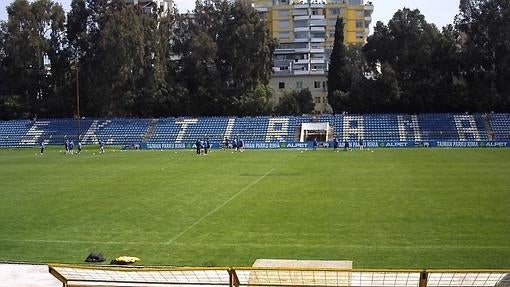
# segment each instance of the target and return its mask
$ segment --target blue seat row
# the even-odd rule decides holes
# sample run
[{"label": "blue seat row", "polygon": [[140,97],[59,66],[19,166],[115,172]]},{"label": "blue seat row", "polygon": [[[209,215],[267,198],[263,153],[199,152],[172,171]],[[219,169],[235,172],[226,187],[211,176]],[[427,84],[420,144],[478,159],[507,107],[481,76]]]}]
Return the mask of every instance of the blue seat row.
[{"label": "blue seat row", "polygon": [[100,140],[110,145],[124,145],[145,143],[190,143],[200,138],[218,142],[226,138],[241,138],[247,141],[275,141],[292,142],[299,139],[300,130],[302,123],[329,123],[330,135],[341,140],[402,141],[453,140],[457,141],[472,140],[510,140],[510,114],[500,113],[483,115],[475,114],[432,113],[415,115],[403,114],[323,115],[286,116],[282,117],[259,116],[255,117],[209,117],[193,118],[189,117],[148,119],[68,119],[49,119],[0,121],[0,147],[34,146],[43,141],[48,144],[60,145],[67,139],[76,141],[79,133],[81,141],[85,144],[95,144]]}]

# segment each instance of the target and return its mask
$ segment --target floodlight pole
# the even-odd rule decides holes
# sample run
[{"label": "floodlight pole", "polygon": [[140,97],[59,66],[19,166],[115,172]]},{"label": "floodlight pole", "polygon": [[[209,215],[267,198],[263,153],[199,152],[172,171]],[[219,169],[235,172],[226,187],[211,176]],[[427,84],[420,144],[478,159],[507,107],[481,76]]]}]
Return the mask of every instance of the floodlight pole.
[{"label": "floodlight pole", "polygon": [[81,127],[80,118],[81,120],[80,111],[80,102],[79,83],[79,59],[77,55],[76,62],[76,99],[77,111],[76,109],[77,115],[77,141],[80,142]]}]

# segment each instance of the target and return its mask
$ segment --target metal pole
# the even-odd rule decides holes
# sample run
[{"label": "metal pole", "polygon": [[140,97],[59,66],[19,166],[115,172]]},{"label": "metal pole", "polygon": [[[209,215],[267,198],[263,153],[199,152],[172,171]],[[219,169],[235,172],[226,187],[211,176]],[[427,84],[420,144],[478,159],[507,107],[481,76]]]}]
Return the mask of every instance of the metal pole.
[{"label": "metal pole", "polygon": [[426,287],[428,282],[428,272],[425,270],[423,270],[420,274],[419,287]]},{"label": "metal pole", "polygon": [[77,112],[77,141],[80,142],[81,126],[80,120],[81,116],[80,115],[80,103],[79,84],[79,62],[77,57],[76,68],[76,92]]}]

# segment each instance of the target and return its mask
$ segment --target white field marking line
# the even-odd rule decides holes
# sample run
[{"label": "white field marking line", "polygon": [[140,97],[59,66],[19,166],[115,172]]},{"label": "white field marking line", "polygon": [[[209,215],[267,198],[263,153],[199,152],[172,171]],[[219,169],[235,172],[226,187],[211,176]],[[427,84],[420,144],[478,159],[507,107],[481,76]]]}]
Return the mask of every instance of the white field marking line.
[{"label": "white field marking line", "polygon": [[252,186],[256,184],[261,180],[274,171],[277,167],[274,167],[268,171],[263,175],[252,182],[250,184],[233,195],[224,202],[196,221],[179,233],[168,241],[166,243],[167,246],[179,238],[184,234],[194,227],[200,223],[208,217],[220,209],[233,200],[245,191],[252,187]]},{"label": "white field marking line", "polygon": [[164,243],[159,242],[153,243],[155,242],[128,242],[98,241],[92,241],[70,240],[56,240],[34,239],[1,239],[0,237],[0,242],[9,242],[32,243],[52,243],[75,244],[93,244],[116,245],[160,245]]},{"label": "white field marking line", "polygon": [[[416,246],[382,245],[354,245],[316,244],[298,244],[258,243],[251,243],[246,243],[171,243],[172,245],[179,246],[217,246],[234,247],[238,246],[255,247],[265,247],[298,248],[338,248],[361,249],[361,248],[368,249],[483,249],[510,249],[510,246],[483,246],[475,245],[461,246],[455,245],[433,246],[428,245]],[[110,242],[88,241],[55,240],[24,240],[4,239],[0,239],[0,242],[14,242],[31,243],[80,244],[131,245],[169,245],[164,242]]]}]

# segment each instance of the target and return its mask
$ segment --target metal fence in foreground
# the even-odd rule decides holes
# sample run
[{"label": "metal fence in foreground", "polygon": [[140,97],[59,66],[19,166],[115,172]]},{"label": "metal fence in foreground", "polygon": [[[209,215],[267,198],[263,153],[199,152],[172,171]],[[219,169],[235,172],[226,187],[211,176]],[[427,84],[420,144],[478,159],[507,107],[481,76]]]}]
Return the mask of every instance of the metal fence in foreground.
[{"label": "metal fence in foreground", "polygon": [[219,267],[205,268],[136,267],[86,266],[76,265],[49,265],[49,272],[62,282],[64,287],[101,286],[152,286],[221,286],[238,287],[242,286],[279,287],[287,286],[316,287],[350,286],[355,287],[510,287],[510,270],[388,270],[376,269],[372,270],[340,269],[278,268],[223,268]]}]

